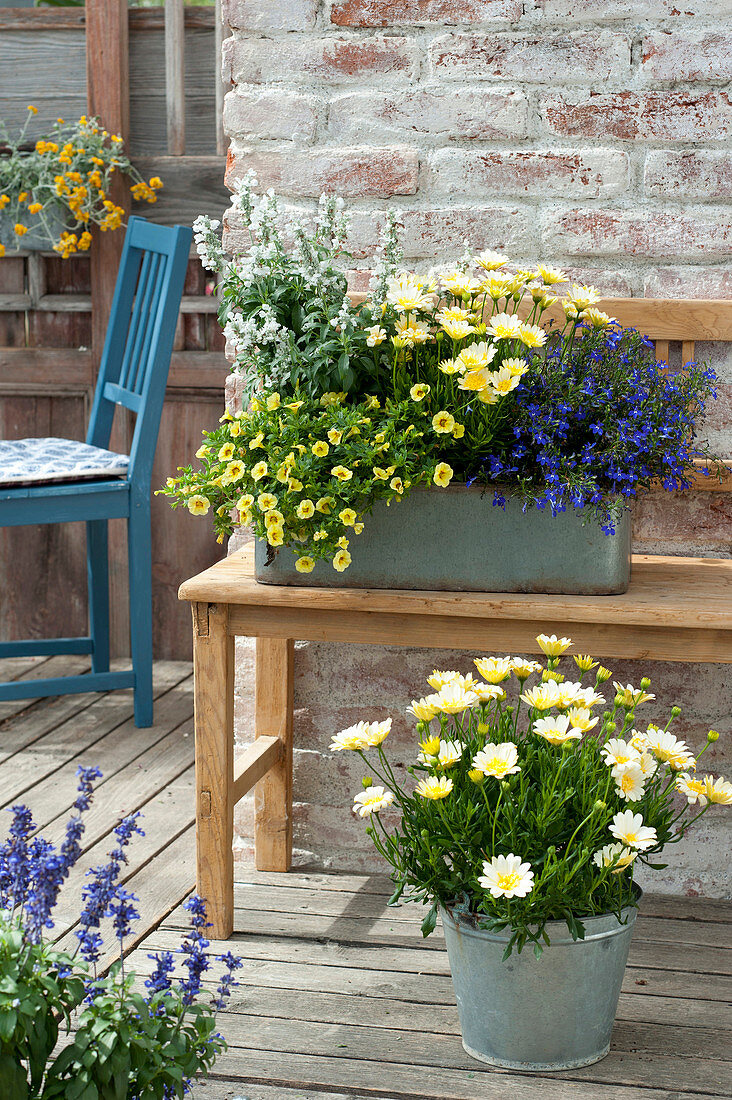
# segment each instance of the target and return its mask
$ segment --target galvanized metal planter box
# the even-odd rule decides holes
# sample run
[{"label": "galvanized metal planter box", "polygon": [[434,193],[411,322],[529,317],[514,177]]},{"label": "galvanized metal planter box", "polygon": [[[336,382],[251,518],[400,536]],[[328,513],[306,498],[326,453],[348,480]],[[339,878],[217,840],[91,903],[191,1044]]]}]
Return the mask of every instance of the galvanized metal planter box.
[{"label": "galvanized metal planter box", "polygon": [[626,512],[612,535],[605,535],[594,520],[583,525],[581,514],[570,509],[554,518],[549,510],[529,509],[524,513],[518,500],[508,498],[505,509],[492,505],[493,493],[458,485],[443,489],[414,491],[400,503],[377,503],[361,536],[351,535],[352,565],[340,574],[327,562],[318,562],[310,574],[300,574],[295,568],[296,555],[284,547],[267,566],[267,546],[258,540],[255,549],[255,576],[259,583],[298,586],[379,588],[425,590],[578,594],[612,594],[626,591],[630,582],[631,512]]}]

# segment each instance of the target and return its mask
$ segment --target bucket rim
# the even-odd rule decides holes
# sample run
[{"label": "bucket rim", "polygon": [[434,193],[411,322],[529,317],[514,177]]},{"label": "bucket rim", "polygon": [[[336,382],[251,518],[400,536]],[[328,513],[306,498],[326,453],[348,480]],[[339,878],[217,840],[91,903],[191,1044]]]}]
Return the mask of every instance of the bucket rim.
[{"label": "bucket rim", "polygon": [[[550,941],[550,946],[571,945],[578,945],[632,931],[638,914],[638,904],[625,906],[621,911],[622,921],[613,913],[598,914],[580,919],[586,930],[584,938],[575,940],[571,935],[564,920],[548,921],[544,927]],[[507,943],[513,934],[510,928],[497,931],[477,927],[468,921],[467,917],[474,918],[473,914],[463,914],[458,911],[456,917],[448,907],[440,902],[439,909],[442,920],[462,935],[493,942]],[[639,904],[644,892],[637,887],[636,899]]]}]

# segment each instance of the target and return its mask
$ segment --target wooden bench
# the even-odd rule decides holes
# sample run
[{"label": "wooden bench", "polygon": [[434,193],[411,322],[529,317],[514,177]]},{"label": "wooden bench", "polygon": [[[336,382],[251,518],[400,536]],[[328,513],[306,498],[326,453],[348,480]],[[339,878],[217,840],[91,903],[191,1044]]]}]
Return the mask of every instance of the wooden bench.
[{"label": "wooden bench", "polygon": [[[255,786],[255,851],[258,870],[284,871],[290,868],[292,845],[293,640],[328,641],[537,654],[536,634],[561,629],[571,633],[578,651],[614,658],[732,663],[732,561],[727,559],[634,556],[630,591],[620,596],[563,596],[302,588],[256,584],[253,575],[253,549],[251,545],[182,584],[179,596],[192,603],[195,687],[197,889],[208,901],[213,938],[227,938],[233,932],[233,814],[235,804]],[[668,358],[668,340],[681,340],[683,362],[694,357],[694,339],[732,340],[732,302],[693,302],[613,299],[599,304],[624,324],[640,328],[655,339],[658,358]],[[234,639],[238,636],[256,637],[255,740],[245,751],[234,769]],[[730,491],[732,478],[720,481],[700,474],[695,488]]]}]

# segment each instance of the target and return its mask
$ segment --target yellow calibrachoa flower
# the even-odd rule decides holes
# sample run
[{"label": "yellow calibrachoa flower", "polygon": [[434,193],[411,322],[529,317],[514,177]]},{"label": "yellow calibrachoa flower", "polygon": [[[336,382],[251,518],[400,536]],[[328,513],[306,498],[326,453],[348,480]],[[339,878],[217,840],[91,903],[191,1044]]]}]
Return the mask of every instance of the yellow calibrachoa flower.
[{"label": "yellow calibrachoa flower", "polygon": [[251,473],[252,478],[255,482],[261,480],[268,472],[268,467],[266,461],[260,461],[252,468]]},{"label": "yellow calibrachoa flower", "polygon": [[[257,502],[258,506],[261,511],[266,512],[276,508],[278,503],[277,497],[274,494],[266,492],[259,495]],[[253,501],[253,498],[249,498]]]},{"label": "yellow calibrachoa flower", "polygon": [[208,498],[199,494],[195,494],[188,499],[187,504],[188,510],[194,515],[206,515],[210,508],[210,502]]},{"label": "yellow calibrachoa flower", "polygon": [[309,519],[315,514],[315,505],[310,499],[303,499],[298,505],[296,511],[298,518],[305,519]]},{"label": "yellow calibrachoa flower", "polygon": [[253,495],[248,493],[241,496],[236,503],[236,507],[241,511],[247,511],[252,508],[254,501]]},{"label": "yellow calibrachoa flower", "polygon": [[277,547],[284,544],[284,530],[282,526],[273,524],[267,528],[267,541],[270,546]]},{"label": "yellow calibrachoa flower", "polygon": [[235,460],[228,463],[223,476],[222,481],[222,485],[232,484],[242,479],[246,471],[245,465],[241,461]]},{"label": "yellow calibrachoa flower", "polygon": [[414,401],[419,402],[423,400],[427,396],[430,391],[430,385],[419,383],[412,386],[410,390],[410,396]]},{"label": "yellow calibrachoa flower", "polygon": [[447,434],[452,433],[455,425],[455,419],[447,410],[440,410],[432,419],[432,428],[439,434]]},{"label": "yellow calibrachoa flower", "polygon": [[335,503],[334,498],[330,497],[322,497],[317,500],[315,507],[318,512],[325,515],[329,515],[331,513],[333,504]]},{"label": "yellow calibrachoa flower", "polygon": [[332,561],[333,567],[339,572],[343,572],[351,563],[352,559],[348,551],[344,549],[340,549],[335,555]]},{"label": "yellow calibrachoa flower", "polygon": [[228,461],[233,457],[235,446],[231,443],[225,443],[220,449],[218,453],[218,458],[222,461]]},{"label": "yellow calibrachoa flower", "polygon": [[311,450],[316,457],[325,457],[329,452],[329,445],[324,441],[318,441],[312,445]]},{"label": "yellow calibrachoa flower", "polygon": [[342,481],[348,481],[352,479],[353,475],[353,471],[342,465],[337,465],[331,469],[331,474]]},{"label": "yellow calibrachoa flower", "polygon": [[304,555],[296,559],[295,566],[296,570],[301,573],[309,573],[313,571],[315,564],[314,559],[308,555]]},{"label": "yellow calibrachoa flower", "polygon": [[328,439],[333,446],[337,445],[341,442],[342,438],[342,432],[338,429],[332,428],[327,433]]},{"label": "yellow calibrachoa flower", "polygon": [[357,513],[352,509],[346,508],[339,511],[339,517],[342,523],[346,526],[353,526],[357,519]]},{"label": "yellow calibrachoa flower", "polygon": [[440,487],[446,487],[449,485],[453,475],[453,470],[447,463],[441,462],[436,467],[433,476],[433,482]]},{"label": "yellow calibrachoa flower", "polygon": [[273,526],[280,526],[284,527],[284,517],[281,511],[274,508],[268,511],[267,511],[264,517],[264,522],[267,529]]}]

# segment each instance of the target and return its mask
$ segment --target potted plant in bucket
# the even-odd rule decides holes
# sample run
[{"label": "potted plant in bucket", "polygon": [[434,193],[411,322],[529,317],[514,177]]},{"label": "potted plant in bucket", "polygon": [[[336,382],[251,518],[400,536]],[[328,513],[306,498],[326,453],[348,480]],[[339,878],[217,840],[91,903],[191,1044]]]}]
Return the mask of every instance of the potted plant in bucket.
[{"label": "potted plant in bucket", "polygon": [[[669,729],[678,707],[664,726],[643,720],[638,712],[655,697],[646,678],[638,688],[611,681],[612,674],[589,656],[578,655],[566,677],[558,668],[571,640],[541,635],[537,639],[547,662],[508,657],[476,658],[477,675],[435,671],[428,677],[432,693],[407,707],[416,722],[416,757],[407,784],[399,782],[383,748],[392,720],[359,723],[333,736],[331,750],[357,752],[371,772],[354,800],[354,810],[368,821],[367,832],[391,868],[396,888],[391,902],[403,898],[429,905],[421,930],[430,935],[441,915],[466,1052],[493,1065],[530,1070],[561,1070],[590,1064],[606,1056],[641,892],[633,880],[635,866],[658,867],[659,854],[715,803],[732,804],[732,783],[697,772],[697,760],[718,735],[712,730],[697,758]],[[387,823],[380,814],[391,807]]]},{"label": "potted plant in bucket", "polygon": [[235,415],[228,411],[197,452],[200,468],[185,467],[161,491],[199,516],[211,512],[221,540],[238,525],[252,525],[257,539],[256,579],[272,583],[492,591],[617,592],[628,588],[630,568],[630,503],[641,490],[660,480],[669,490],[688,485],[695,459],[706,452],[693,433],[714,386],[714,373],[694,363],[672,373],[655,361],[652,343],[636,332],[622,329],[595,305],[600,295],[591,287],[567,285],[563,273],[540,262],[518,270],[497,252],[466,253],[456,264],[422,275],[403,270],[395,218],[387,216],[380,263],[365,301],[350,300],[344,270],[347,227],[337,200],[323,197],[313,230],[283,216],[273,195],[255,199],[250,179],[239,186],[233,203],[250,236],[249,248],[231,261],[223,254],[213,222],[199,218],[195,233],[204,265],[221,274],[221,321],[244,388],[244,407]]}]

